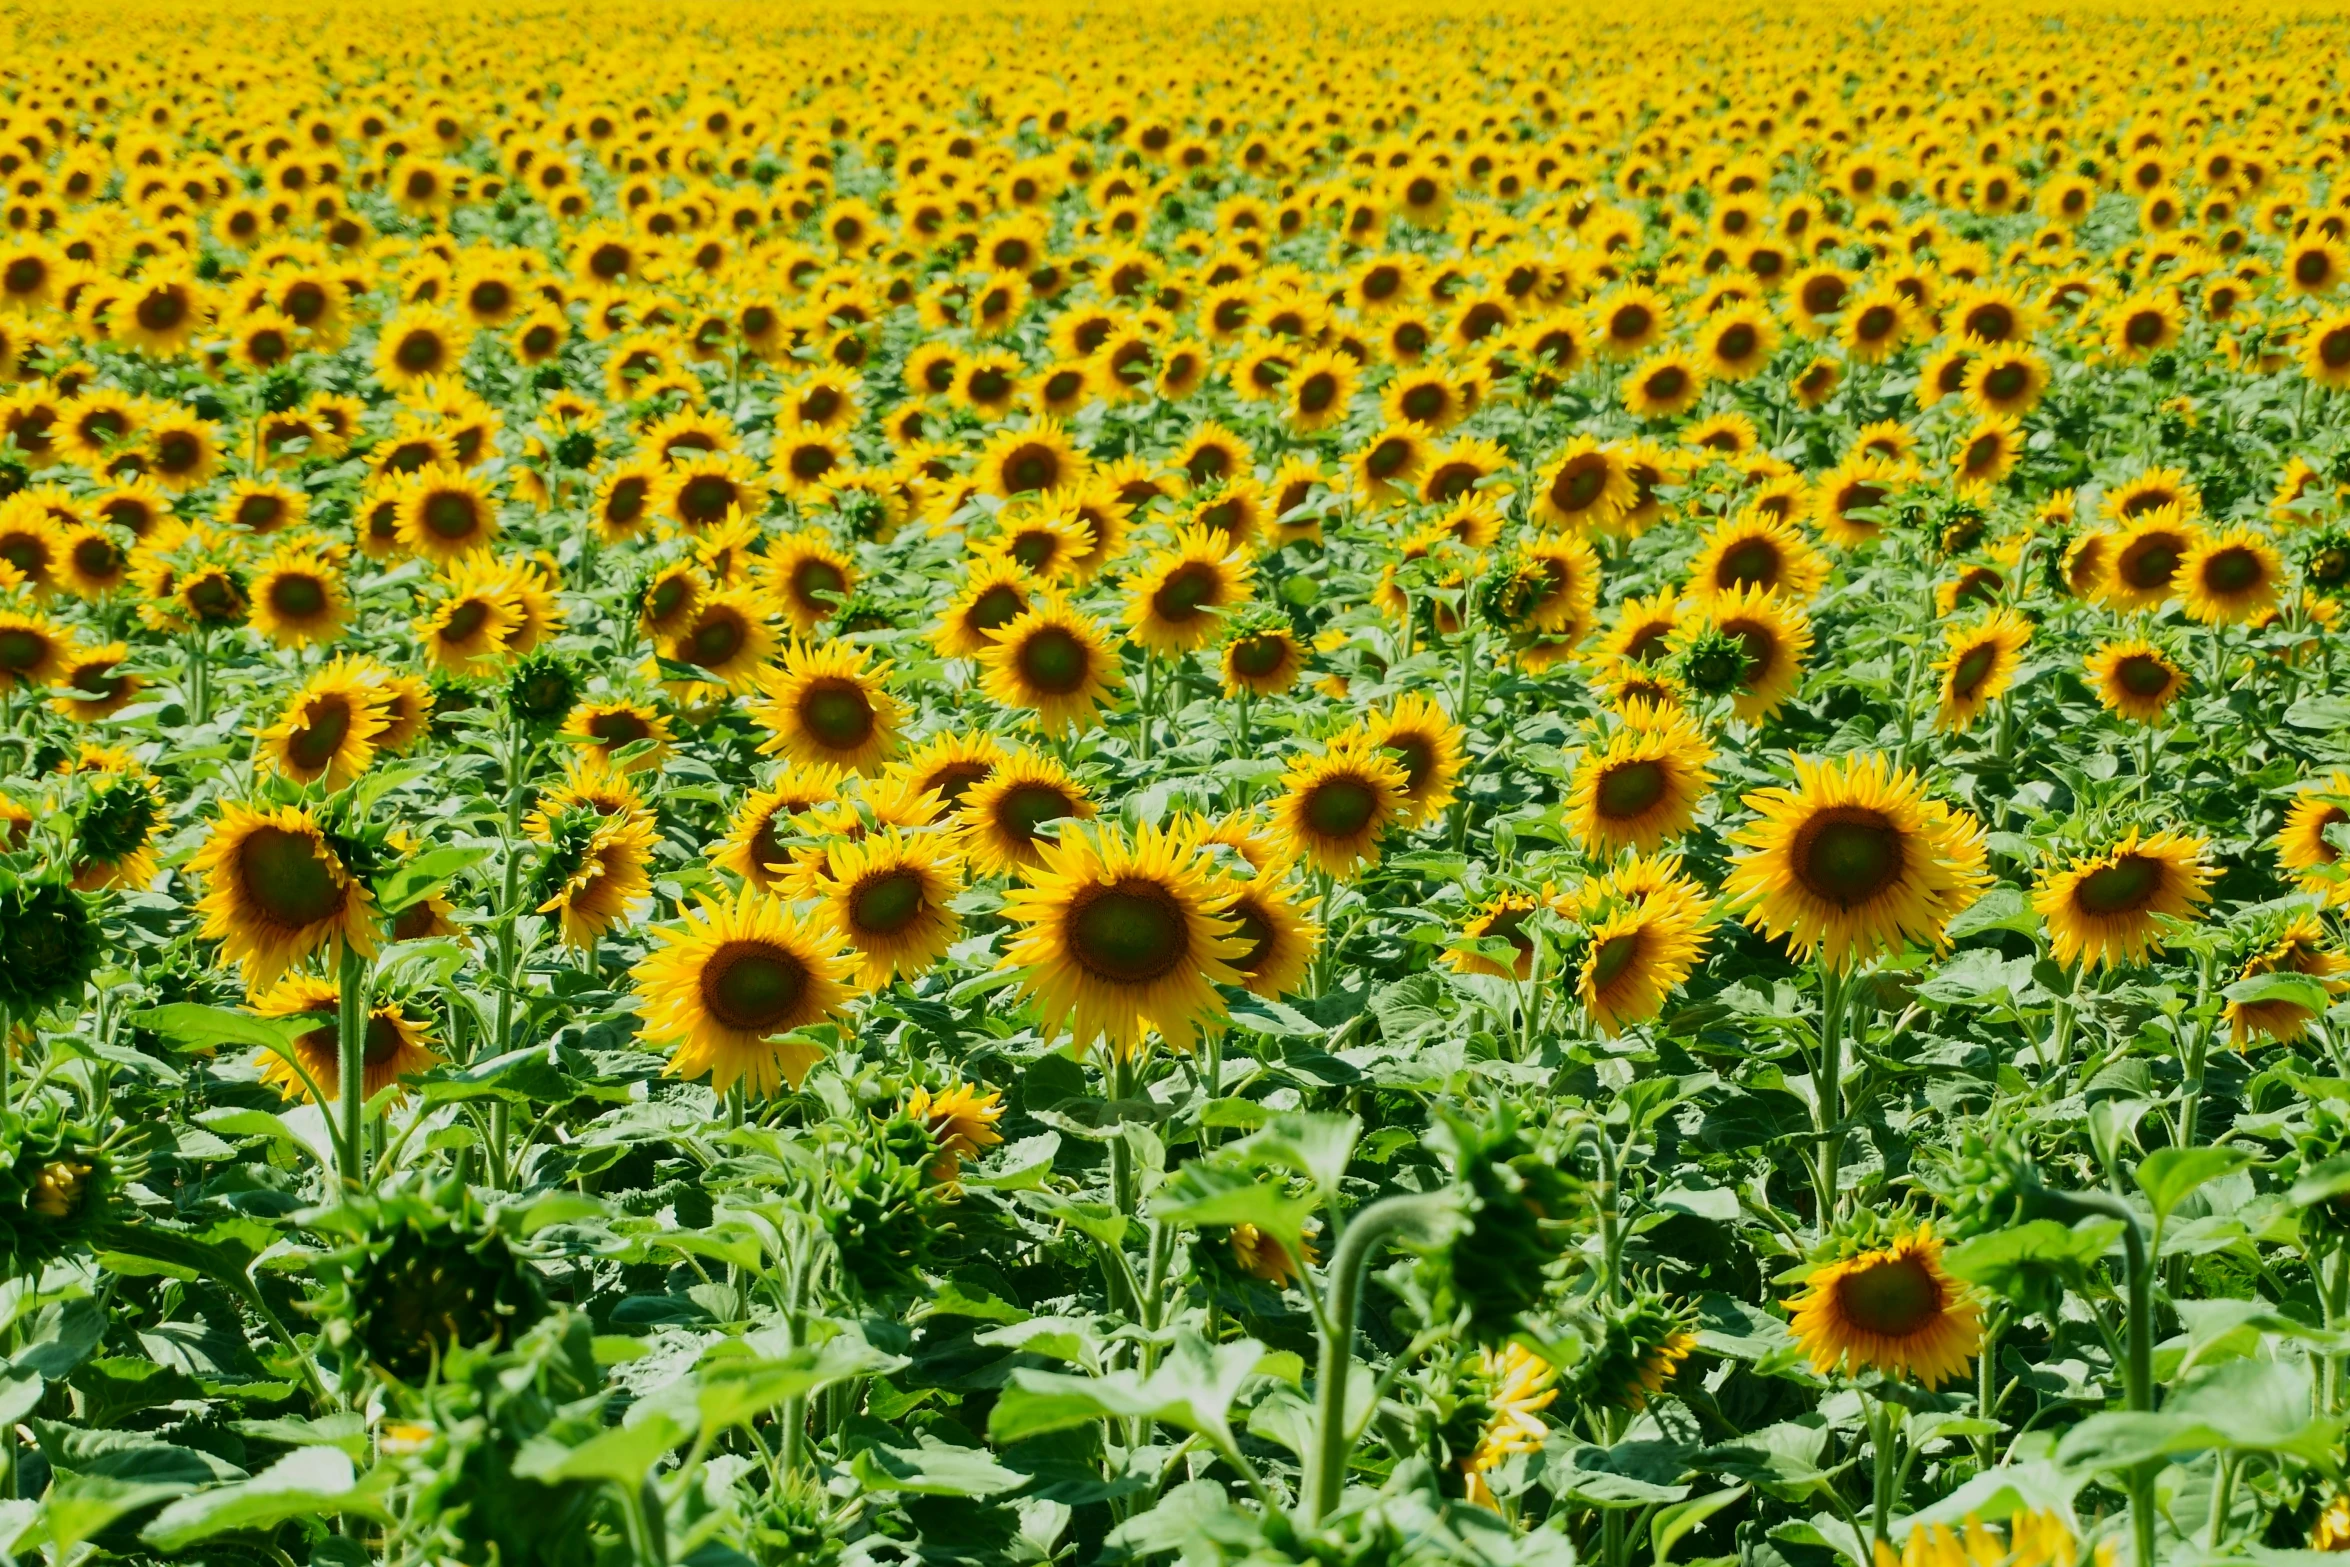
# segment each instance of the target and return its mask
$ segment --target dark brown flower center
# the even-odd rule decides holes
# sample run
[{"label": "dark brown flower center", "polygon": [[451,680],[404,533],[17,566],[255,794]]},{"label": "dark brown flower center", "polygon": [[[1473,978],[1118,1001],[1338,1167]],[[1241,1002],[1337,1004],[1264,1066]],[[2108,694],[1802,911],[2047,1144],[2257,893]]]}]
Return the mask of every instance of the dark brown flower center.
[{"label": "dark brown flower center", "polygon": [[2074,896],[2077,906],[2092,915],[2109,916],[2136,913],[2151,903],[2164,883],[2164,864],[2154,857],[2129,853],[2087,874],[2077,883]]},{"label": "dark brown flower center", "polygon": [[1070,954],[1089,973],[1117,984],[1143,985],[1167,975],[1181,963],[1189,950],[1189,930],[1183,909],[1172,894],[1160,884],[1134,877],[1082,894],[1068,916],[1065,933]]},{"label": "dark brown flower center", "polygon": [[1603,770],[1596,785],[1595,802],[1601,817],[1617,820],[1636,818],[1644,814],[1665,798],[1670,778],[1661,762],[1651,759],[1622,763]]},{"label": "dark brown flower center", "polygon": [[1311,832],[1328,839],[1347,839],[1365,831],[1379,814],[1380,793],[1369,783],[1359,778],[1342,775],[1324,780],[1312,787],[1304,803],[1303,817]]},{"label": "dark brown flower center", "polygon": [[897,934],[913,924],[923,911],[925,902],[924,878],[910,869],[895,868],[865,878],[856,884],[848,896],[852,924],[858,932],[885,936]]},{"label": "dark brown flower center", "polygon": [[1939,1316],[1944,1306],[1943,1290],[1928,1265],[1918,1257],[1904,1256],[1875,1262],[1843,1276],[1834,1285],[1836,1304],[1843,1320],[1861,1331],[1887,1338],[1904,1339],[1931,1325]]},{"label": "dark brown flower center", "polygon": [[1797,831],[1790,856],[1792,872],[1805,889],[1824,901],[1846,909],[1863,905],[1900,880],[1907,862],[1902,832],[1880,812],[1865,807],[1841,806],[1815,812]]},{"label": "dark brown flower center", "polygon": [[348,892],[311,835],[267,825],[252,831],[238,850],[237,871],[246,903],[273,925],[297,930],[334,916],[342,910]]},{"label": "dark brown flower center", "polygon": [[847,751],[863,746],[873,735],[876,725],[876,713],[865,691],[853,681],[842,679],[826,679],[813,682],[800,701],[798,716],[808,732],[829,749]]},{"label": "dark brown flower center", "polygon": [[723,1026],[744,1033],[764,1034],[782,1028],[799,1010],[811,978],[808,968],[794,953],[769,941],[752,939],[725,942],[703,967],[699,989],[704,1008]]}]

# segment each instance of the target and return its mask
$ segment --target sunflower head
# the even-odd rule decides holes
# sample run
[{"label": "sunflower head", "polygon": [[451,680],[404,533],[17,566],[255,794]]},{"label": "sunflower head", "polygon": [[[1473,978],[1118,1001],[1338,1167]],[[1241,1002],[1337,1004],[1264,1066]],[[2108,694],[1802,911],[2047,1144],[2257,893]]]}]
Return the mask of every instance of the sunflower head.
[{"label": "sunflower head", "polygon": [[317,1305],[330,1344],[401,1382],[421,1385],[458,1346],[493,1346],[509,1342],[545,1314],[546,1302],[534,1269],[513,1248],[500,1229],[417,1195],[369,1200],[337,1210],[332,1221],[349,1239],[324,1264],[329,1285]]},{"label": "sunflower head", "polygon": [[1453,1169],[1462,1209],[1449,1242],[1433,1256],[1446,1294],[1466,1312],[1472,1340],[1496,1348],[1518,1329],[1520,1318],[1547,1293],[1552,1268],[1566,1249],[1580,1201],[1578,1184],[1533,1143],[1505,1108],[1491,1121],[1476,1124],[1447,1114],[1429,1135]]},{"label": "sunflower head", "polygon": [[125,1167],[90,1126],[69,1118],[56,1099],[37,1095],[21,1108],[0,1109],[0,1264],[18,1271],[18,1276],[33,1276],[75,1248],[103,1237],[123,1206],[117,1194],[126,1179],[136,1179],[139,1169]]},{"label": "sunflower head", "polygon": [[1964,1373],[1982,1340],[1981,1308],[1971,1288],[1952,1277],[1941,1265],[1942,1243],[1929,1225],[1901,1233],[1888,1242],[1817,1264],[1807,1278],[1807,1292],[1790,1304],[1793,1331],[1818,1373],[1875,1371],[1888,1376],[1915,1379],[1930,1390]]},{"label": "sunflower head", "polygon": [[1571,1401],[1585,1408],[1643,1409],[1652,1395],[1662,1390],[1697,1347],[1695,1314],[1686,1306],[1655,1292],[1642,1289],[1623,1302],[1604,1306],[1576,1325],[1584,1337],[1585,1355],[1576,1362],[1563,1388]]}]

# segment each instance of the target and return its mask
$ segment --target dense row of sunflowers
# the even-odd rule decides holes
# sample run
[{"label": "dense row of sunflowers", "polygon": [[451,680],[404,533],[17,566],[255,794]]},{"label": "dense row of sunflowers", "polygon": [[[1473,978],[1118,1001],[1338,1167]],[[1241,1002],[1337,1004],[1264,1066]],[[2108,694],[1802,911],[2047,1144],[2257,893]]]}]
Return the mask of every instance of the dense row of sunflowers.
[{"label": "dense row of sunflowers", "polygon": [[2350,754],[2335,642],[2350,583],[2350,206],[2336,20],[2317,14],[1671,13],[1040,7],[1027,10],[451,9],[10,11],[0,93],[0,1547],[15,1561],[542,1563],[1123,1562],[2075,1567],[2350,1548],[2350,1069],[2340,1033]]}]

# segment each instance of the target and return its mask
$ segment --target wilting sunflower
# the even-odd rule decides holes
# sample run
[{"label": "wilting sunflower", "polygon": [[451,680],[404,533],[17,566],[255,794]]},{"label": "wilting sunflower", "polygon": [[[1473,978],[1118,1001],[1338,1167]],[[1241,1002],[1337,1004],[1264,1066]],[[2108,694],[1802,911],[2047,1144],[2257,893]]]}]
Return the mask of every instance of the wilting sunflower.
[{"label": "wilting sunflower", "polygon": [[1126,584],[1127,605],[1125,617],[1132,641],[1154,653],[1179,654],[1197,649],[1215,638],[1229,613],[1248,599],[1253,572],[1252,562],[1221,533],[1207,528],[1188,528],[1177,534],[1171,547],[1152,556]]},{"label": "wilting sunflower", "polygon": [[1451,803],[1463,765],[1464,730],[1423,693],[1404,694],[1385,714],[1375,714],[1363,728],[1362,739],[1367,748],[1393,756],[1401,765],[1405,779],[1405,801],[1402,825],[1408,828],[1419,826]]},{"label": "wilting sunflower", "polygon": [[1752,514],[1718,524],[1708,531],[1692,564],[1685,595],[1698,601],[1751,588],[1777,591],[1786,601],[1799,606],[1809,602],[1830,574],[1829,562],[1793,527],[1783,520]]},{"label": "wilting sunflower", "polygon": [[321,784],[328,793],[336,792],[365,772],[376,754],[376,739],[387,725],[378,705],[377,684],[371,672],[339,658],[314,674],[287,704],[279,719],[260,733],[260,761],[270,770],[304,784]]},{"label": "wilting sunflower", "polygon": [[[289,1099],[311,1100],[313,1084],[324,1103],[331,1106],[340,1094],[339,989],[332,979],[293,974],[281,980],[253,1001],[254,1013],[268,1019],[315,1018],[318,1023],[291,1041],[291,1055],[300,1062],[300,1070],[276,1051],[266,1051],[257,1059],[261,1079]],[[371,1004],[361,1049],[363,1097],[370,1099],[405,1078],[425,1072],[444,1059],[435,1049],[429,1017],[411,1016],[400,1002]]]},{"label": "wilting sunflower", "polygon": [[2199,535],[2180,560],[2176,581],[2188,616],[2208,625],[2239,624],[2254,620],[2275,607],[2285,577],[2283,561],[2273,545],[2251,528],[2237,528],[2217,537]]},{"label": "wilting sunflower", "polygon": [[747,590],[730,590],[705,596],[679,630],[668,639],[663,652],[670,661],[692,666],[703,680],[737,692],[754,688],[774,648],[776,638]]},{"label": "wilting sunflower", "polygon": [[1930,1390],[1965,1373],[1982,1340],[1981,1309],[1969,1288],[1943,1271],[1940,1239],[1926,1225],[1887,1246],[1819,1266],[1808,1275],[1807,1292],[1790,1304],[1791,1329],[1818,1372],[1873,1370],[1916,1380]]},{"label": "wilting sunflower", "polygon": [[1539,1414],[1557,1398],[1556,1370],[1548,1361],[1514,1341],[1496,1349],[1480,1349],[1480,1374],[1486,1386],[1482,1401],[1490,1412],[1480,1426],[1475,1446],[1458,1461],[1464,1474],[1467,1499],[1476,1506],[1499,1508],[1484,1476],[1518,1453],[1536,1451],[1544,1445],[1550,1430]]},{"label": "wilting sunflower", "polygon": [[2170,505],[2137,516],[2115,535],[2107,552],[2105,575],[2098,588],[2104,600],[2120,609],[2137,611],[2158,609],[2181,591],[2180,568],[2189,552],[2205,542],[2201,530],[2184,521],[2181,511]]},{"label": "wilting sunflower", "polygon": [[878,773],[896,744],[903,705],[885,687],[890,664],[871,665],[867,649],[836,641],[814,646],[796,643],[786,649],[780,666],[763,672],[759,682],[761,697],[750,705],[751,716],[771,731],[759,749],[800,763],[830,766],[871,775]]},{"label": "wilting sunflower", "polygon": [[53,684],[57,693],[50,702],[52,709],[79,723],[95,722],[121,710],[137,697],[144,685],[139,676],[123,667],[131,656],[126,643],[115,642],[74,652],[65,661]]},{"label": "wilting sunflower", "polygon": [[826,847],[817,886],[825,917],[856,955],[858,985],[876,989],[900,977],[911,978],[929,969],[943,957],[962,927],[949,902],[961,886],[950,859],[925,840],[893,829],[857,841],[835,840]]},{"label": "wilting sunflower", "polygon": [[2043,868],[2032,904],[2048,924],[2051,956],[2061,965],[2115,966],[2143,961],[2151,950],[2159,950],[2160,920],[2192,918],[2198,905],[2208,901],[2207,887],[2214,878],[2205,839],[2167,831],[2146,838],[2136,829],[2103,853],[2075,858],[2067,869]]},{"label": "wilting sunflower", "polygon": [[1098,710],[1124,682],[1116,657],[1094,621],[1055,599],[1040,599],[1004,627],[979,655],[982,690],[1002,707],[1034,709],[1040,727],[1052,734],[1089,727],[1097,720]]},{"label": "wilting sunflower", "polygon": [[654,931],[660,946],[631,971],[643,1001],[643,1036],[649,1044],[673,1044],[668,1073],[687,1080],[708,1076],[714,1089],[724,1093],[738,1081],[765,1097],[787,1082],[795,1090],[824,1052],[820,1046],[783,1037],[836,1014],[852,996],[843,981],[849,966],[837,931],[799,918],[788,905],[747,886],[729,903],[707,898],[677,926]]},{"label": "wilting sunflower", "polygon": [[1039,863],[1048,839],[1040,829],[1059,819],[1091,819],[1096,811],[1082,784],[1055,760],[1020,750],[1003,756],[989,775],[972,784],[964,794],[956,834],[956,846],[973,872],[992,876]]},{"label": "wilting sunflower", "polygon": [[257,571],[251,585],[250,625],[267,640],[284,648],[329,643],[340,638],[353,606],[341,572],[317,553],[289,550],[273,554]]},{"label": "wilting sunflower", "polygon": [[1707,910],[1701,901],[1676,896],[1586,902],[1579,912],[1589,934],[1577,976],[1577,993],[1595,1027],[1608,1037],[1617,1037],[1625,1028],[1653,1020],[1695,966],[1704,951]]},{"label": "wilting sunflower", "polygon": [[[2238,978],[2253,979],[2266,974],[2293,974],[2315,980],[2329,998],[2350,992],[2350,982],[2340,977],[2350,973],[2350,960],[2325,949],[2326,933],[2317,919],[2303,915],[2295,917],[2274,942],[2267,944],[2245,962]],[[2287,1044],[2299,1040],[2318,1014],[2315,1009],[2287,999],[2229,1003],[2226,1009],[2233,1044],[2240,1050],[2255,1036]]]},{"label": "wilting sunflower", "polygon": [[1795,786],[1762,789],[1744,797],[1759,818],[1731,836],[1740,847],[1722,891],[1747,925],[1784,939],[1799,960],[1817,951],[1829,966],[1844,970],[1915,941],[1939,950],[1946,944],[1945,926],[1988,887],[1982,830],[1972,817],[1928,797],[1915,771],[1894,772],[1880,753],[1813,763],[1794,757]]},{"label": "wilting sunflower", "polygon": [[2350,879],[2328,874],[2343,855],[2326,837],[2328,828],[2350,821],[2350,774],[2334,773],[2321,785],[2298,794],[2287,808],[2285,822],[2274,840],[2281,870],[2299,873],[2302,890],[2319,895],[2335,905],[2350,901]]},{"label": "wilting sunflower", "polygon": [[942,613],[931,640],[942,656],[950,658],[972,658],[985,649],[994,635],[1030,608],[1038,592],[1038,585],[1020,562],[997,554],[974,558],[964,583]]},{"label": "wilting sunflower", "polygon": [[349,876],[342,858],[307,809],[293,806],[259,809],[228,802],[188,869],[205,880],[207,891],[196,907],[204,919],[202,937],[219,943],[222,959],[242,963],[249,989],[271,985],[287,968],[323,949],[337,955],[346,944],[363,955],[373,956],[377,935],[370,891]]},{"label": "wilting sunflower", "polygon": [[1813,638],[1808,617],[1771,590],[1753,586],[1717,595],[1681,619],[1668,646],[1677,656],[1709,633],[1734,640],[1743,654],[1743,669],[1731,687],[1733,712],[1740,718],[1753,723],[1766,718],[1796,693]]},{"label": "wilting sunflower", "polygon": [[1567,800],[1568,818],[1586,851],[1603,860],[1627,845],[1645,854],[1688,829],[1714,778],[1709,766],[1715,753],[1702,728],[1680,710],[1659,710],[1641,704],[1642,721],[1623,725],[1602,748],[1587,749],[1576,769]]},{"label": "wilting sunflower", "polygon": [[1131,840],[1114,830],[1073,830],[1043,848],[1040,862],[1024,869],[1024,884],[1008,892],[1002,913],[1017,929],[1001,965],[1018,971],[1044,1028],[1067,1027],[1080,1050],[1105,1037],[1122,1056],[1138,1055],[1152,1030],[1177,1051],[1192,1050],[1200,1024],[1220,1022],[1225,1012],[1214,986],[1243,982],[1230,961],[1247,950],[1228,916],[1219,912],[1217,880],[1195,842],[1146,825]]},{"label": "wilting sunflower", "polygon": [[1228,640],[1221,654],[1222,689],[1228,697],[1244,692],[1261,697],[1277,696],[1293,687],[1305,668],[1306,651],[1285,622],[1243,626]]},{"label": "wilting sunflower", "polygon": [[982,1149],[1001,1144],[1004,1138],[994,1128],[1005,1112],[999,1094],[992,1089],[983,1093],[968,1083],[958,1083],[935,1095],[925,1087],[914,1086],[903,1105],[903,1114],[927,1127],[936,1141],[938,1155],[928,1170],[933,1181],[952,1182],[958,1178],[961,1160],[977,1157]]},{"label": "wilting sunflower", "polygon": [[2020,663],[2020,655],[2032,636],[2032,626],[2011,610],[2000,609],[1976,624],[1951,628],[1946,634],[1944,656],[1935,664],[1941,691],[1936,723],[1941,730],[1963,730],[1972,725],[1992,701],[2009,689]]},{"label": "wilting sunflower", "polygon": [[2086,671],[2102,705],[2126,719],[2149,724],[2160,721],[2168,707],[2187,686],[2187,675],[2164,650],[2145,640],[2135,638],[2103,644],[2086,660]]},{"label": "wilting sunflower", "polygon": [[1378,863],[1381,837],[1410,813],[1409,776],[1397,756],[1372,746],[1358,736],[1319,755],[1299,756],[1289,764],[1273,809],[1274,829],[1290,854],[1304,857],[1329,875],[1342,878]]}]

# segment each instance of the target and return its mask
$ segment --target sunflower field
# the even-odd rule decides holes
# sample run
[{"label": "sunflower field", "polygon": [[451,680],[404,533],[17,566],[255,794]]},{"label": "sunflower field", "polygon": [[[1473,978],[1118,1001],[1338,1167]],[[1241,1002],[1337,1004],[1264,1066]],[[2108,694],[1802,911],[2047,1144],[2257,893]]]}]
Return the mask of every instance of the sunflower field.
[{"label": "sunflower field", "polygon": [[1517,1],[1073,0],[265,5],[7,0],[0,84],[0,1562],[475,1567],[1578,1567],[2302,1567],[2350,1541],[2350,598],[2350,19],[2326,4],[1527,6]]}]

